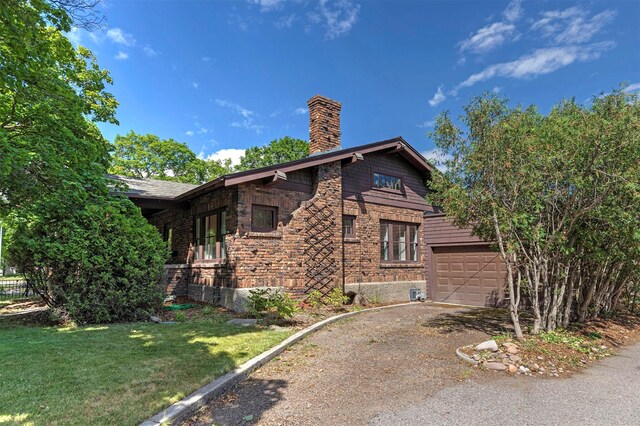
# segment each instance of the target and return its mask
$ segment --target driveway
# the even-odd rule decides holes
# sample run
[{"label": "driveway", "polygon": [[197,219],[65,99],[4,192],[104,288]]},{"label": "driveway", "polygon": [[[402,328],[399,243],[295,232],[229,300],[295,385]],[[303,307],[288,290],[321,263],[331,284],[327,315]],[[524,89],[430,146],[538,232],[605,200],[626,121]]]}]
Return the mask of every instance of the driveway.
[{"label": "driveway", "polygon": [[489,333],[502,331],[499,324],[484,324],[485,330],[439,321],[443,318],[464,318],[463,312],[475,312],[468,309],[437,307],[430,304],[419,304],[365,313],[339,322],[313,334],[256,372],[247,380],[218,400],[202,410],[185,423],[192,425],[239,425],[250,419],[251,423],[270,425],[310,425],[365,424],[379,413],[417,404],[445,387],[477,376],[480,372],[455,358],[454,347],[485,339]]},{"label": "driveway", "polygon": [[617,356],[605,359],[582,373],[567,379],[535,379],[520,377],[503,377],[489,383],[467,383],[448,388],[412,406],[380,414],[372,420],[371,425],[405,425],[426,424],[449,425],[474,424],[493,425],[518,424],[527,425],[640,425],[640,344],[619,351]]},{"label": "driveway", "polygon": [[618,356],[607,359],[568,379],[526,377],[479,370],[457,359],[454,348],[504,332],[509,323],[507,313],[475,309],[447,308],[430,304],[420,304],[361,314],[328,327],[310,336],[256,372],[246,381],[186,421],[186,425],[242,425],[250,423],[264,425],[396,425],[525,424],[545,425],[550,424],[640,424],[640,345],[622,350]]}]

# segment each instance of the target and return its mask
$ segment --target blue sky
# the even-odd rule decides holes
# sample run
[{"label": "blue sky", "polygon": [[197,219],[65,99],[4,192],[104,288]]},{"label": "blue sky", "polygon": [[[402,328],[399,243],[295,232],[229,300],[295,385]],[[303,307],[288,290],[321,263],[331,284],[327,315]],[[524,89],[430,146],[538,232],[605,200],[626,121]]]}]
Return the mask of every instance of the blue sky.
[{"label": "blue sky", "polygon": [[211,158],[239,157],[243,149],[287,135],[308,140],[307,98],[319,93],[342,102],[342,143],[345,148],[401,135],[421,152],[429,154],[434,145],[426,135],[438,114],[447,109],[457,116],[471,97],[485,91],[496,91],[518,104],[537,104],[544,113],[562,97],[575,97],[580,103],[625,81],[631,84],[629,90],[640,90],[640,1],[399,1],[311,0],[187,1],[105,1],[105,27],[91,33],[73,30],[70,39],[93,50],[102,68],[110,69],[115,84],[110,88],[120,103],[117,115],[120,126],[100,125],[107,140],[131,130],[186,142],[196,154]]}]

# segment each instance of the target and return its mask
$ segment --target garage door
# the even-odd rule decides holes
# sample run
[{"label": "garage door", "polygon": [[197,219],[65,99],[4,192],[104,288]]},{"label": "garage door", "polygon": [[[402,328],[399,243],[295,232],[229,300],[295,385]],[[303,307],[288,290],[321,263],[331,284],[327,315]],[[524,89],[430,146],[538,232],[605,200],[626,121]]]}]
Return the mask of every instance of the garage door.
[{"label": "garage door", "polygon": [[462,304],[476,306],[498,306],[503,304],[504,292],[506,281],[506,268],[499,254],[490,250],[487,246],[460,246],[456,247],[433,247],[433,262],[435,286],[433,296],[434,300],[438,302]]}]

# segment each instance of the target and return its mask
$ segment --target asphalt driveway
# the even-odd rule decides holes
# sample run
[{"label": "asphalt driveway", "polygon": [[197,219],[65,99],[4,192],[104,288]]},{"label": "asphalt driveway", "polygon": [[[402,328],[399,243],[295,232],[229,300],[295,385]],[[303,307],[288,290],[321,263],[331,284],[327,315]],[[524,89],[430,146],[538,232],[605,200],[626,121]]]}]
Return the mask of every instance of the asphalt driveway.
[{"label": "asphalt driveway", "polygon": [[618,355],[601,361],[585,371],[567,379],[539,379],[503,376],[498,380],[482,383],[467,383],[445,389],[435,395],[409,407],[379,414],[371,421],[371,425],[415,425],[419,424],[460,425],[467,424],[500,425],[516,424],[523,425],[640,425],[640,344],[619,351]]}]

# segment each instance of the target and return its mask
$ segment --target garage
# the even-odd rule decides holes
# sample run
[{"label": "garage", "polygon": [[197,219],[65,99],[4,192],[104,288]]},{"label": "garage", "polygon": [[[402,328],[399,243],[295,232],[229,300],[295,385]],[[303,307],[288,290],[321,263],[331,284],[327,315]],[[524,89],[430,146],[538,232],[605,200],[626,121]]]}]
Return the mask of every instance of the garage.
[{"label": "garage", "polygon": [[432,213],[426,213],[424,220],[424,236],[427,248],[426,262],[427,282],[430,298],[435,302],[470,305],[475,306],[499,306],[504,304],[506,277],[506,268],[499,253],[492,251],[487,242],[480,239],[472,234],[471,229],[458,227],[449,221],[444,214]]},{"label": "garage", "polygon": [[498,253],[492,251],[486,246],[433,247],[433,270],[434,274],[433,293],[433,300],[437,302],[469,305],[476,306],[498,306],[503,303],[506,272],[504,263]]}]

